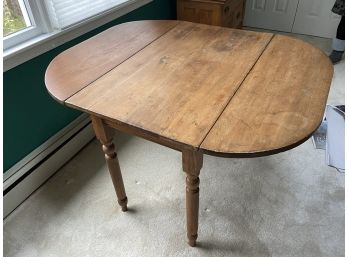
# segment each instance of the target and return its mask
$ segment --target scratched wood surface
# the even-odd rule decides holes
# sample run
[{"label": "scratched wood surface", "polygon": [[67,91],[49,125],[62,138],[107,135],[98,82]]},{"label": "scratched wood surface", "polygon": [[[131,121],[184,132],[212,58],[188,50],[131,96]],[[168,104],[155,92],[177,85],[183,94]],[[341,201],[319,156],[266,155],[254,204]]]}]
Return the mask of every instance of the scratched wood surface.
[{"label": "scratched wood surface", "polygon": [[136,21],[122,24],[111,28],[59,54],[50,64],[47,69],[45,77],[45,83],[50,94],[57,100],[61,102],[65,101],[66,99],[106,73],[152,42],[175,26],[178,21]]},{"label": "scratched wood surface", "polygon": [[324,53],[305,42],[285,36],[276,35],[257,63],[205,139],[200,147],[212,153],[234,154],[269,152],[285,149],[290,146],[295,145],[311,135],[321,123],[329,90],[333,72],[332,64]]},{"label": "scratched wood surface", "polygon": [[122,122],[187,145],[198,147],[232,96],[244,79],[271,39],[273,34],[243,31],[186,22],[182,22],[169,32],[105,75],[68,99],[66,103],[71,106],[118,121]]},{"label": "scratched wood surface", "polygon": [[103,61],[108,62],[110,55],[110,48],[124,51],[117,60],[90,76],[83,68],[73,68],[74,72],[70,71],[64,64],[74,67],[78,65],[83,54],[88,47],[80,44],[53,60],[46,74],[46,85],[51,94],[66,105],[100,117],[110,126],[180,150],[188,146],[196,149],[201,148],[205,153],[230,157],[235,156],[253,156],[257,154],[265,155],[285,150],[295,146],[307,138],[314,131],[321,121],[332,77],[332,66],[325,54],[313,46],[293,38],[265,33],[236,30],[186,22],[138,22],[123,28],[122,35],[133,35],[136,30],[141,38],[123,39],[115,34],[103,45],[105,34],[97,35],[94,40],[103,48],[83,59],[89,69],[92,65],[104,67]]}]

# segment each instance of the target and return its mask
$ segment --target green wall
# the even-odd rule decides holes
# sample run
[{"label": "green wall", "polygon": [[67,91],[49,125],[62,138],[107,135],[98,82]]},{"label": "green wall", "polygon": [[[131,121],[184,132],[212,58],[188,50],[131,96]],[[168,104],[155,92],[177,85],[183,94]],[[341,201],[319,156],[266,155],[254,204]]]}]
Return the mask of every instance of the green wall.
[{"label": "green wall", "polygon": [[46,68],[52,59],[61,52],[74,45],[112,26],[129,21],[135,20],[158,19],[175,19],[176,15],[176,7],[175,0],[154,0],[154,1],[130,13],[96,29],[26,62],[8,71],[4,72],[3,77],[3,134],[4,143],[3,148],[3,166],[4,172],[72,121],[82,113],[65,107],[52,100],[46,90],[44,82],[44,76]]}]

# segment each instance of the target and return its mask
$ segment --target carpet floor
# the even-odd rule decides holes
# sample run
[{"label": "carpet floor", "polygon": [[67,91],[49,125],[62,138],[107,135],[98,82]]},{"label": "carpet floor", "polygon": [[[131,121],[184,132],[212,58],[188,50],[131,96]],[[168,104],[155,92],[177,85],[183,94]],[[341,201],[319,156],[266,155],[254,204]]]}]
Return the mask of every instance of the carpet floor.
[{"label": "carpet floor", "polygon": [[[99,143],[95,139],[4,220],[4,256],[20,256],[24,257],[39,256],[45,257],[56,256],[177,256],[296,257],[344,257],[344,175],[325,165],[325,151],[314,149],[311,140],[290,151],[267,157],[248,159],[229,159],[205,156],[201,173],[199,227],[198,247],[194,248],[189,247],[186,242],[185,209],[185,176],[182,170],[180,153],[142,139],[117,133],[115,139],[129,203],[129,212],[123,213],[117,203],[112,183],[107,170]],[[344,104],[344,61],[335,66],[335,73],[328,103],[337,104]],[[327,50],[331,42],[327,39],[299,36]]]}]

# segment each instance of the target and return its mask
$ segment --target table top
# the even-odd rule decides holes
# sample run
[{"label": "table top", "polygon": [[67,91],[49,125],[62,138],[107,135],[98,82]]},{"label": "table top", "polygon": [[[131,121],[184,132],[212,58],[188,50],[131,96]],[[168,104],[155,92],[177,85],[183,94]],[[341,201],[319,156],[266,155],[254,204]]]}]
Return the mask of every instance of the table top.
[{"label": "table top", "polygon": [[248,157],[272,154],[292,148],[308,139],[320,124],[324,111],[333,73],[333,68],[327,56],[320,50],[298,39],[275,34],[232,29],[180,21],[135,21],[113,27],[67,50],[56,57],[47,68],[45,80],[48,91],[56,100],[66,105],[100,117],[111,123],[116,123],[120,129],[129,130],[140,136],[148,135],[164,145],[172,143],[187,148],[202,149],[205,153],[230,157]]}]

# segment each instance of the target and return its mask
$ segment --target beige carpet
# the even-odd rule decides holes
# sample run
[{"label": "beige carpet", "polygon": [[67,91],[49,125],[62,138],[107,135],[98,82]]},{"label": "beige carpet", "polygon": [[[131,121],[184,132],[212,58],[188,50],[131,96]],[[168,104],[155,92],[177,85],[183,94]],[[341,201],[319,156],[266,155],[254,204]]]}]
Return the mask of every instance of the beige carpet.
[{"label": "beige carpet", "polygon": [[[180,153],[138,138],[117,134],[114,140],[119,149],[119,157],[129,201],[129,212],[123,213],[117,204],[115,195],[99,143],[94,140],[8,217],[4,222],[4,255],[28,257],[35,256],[49,257],[58,256],[118,256],[197,256],[300,257],[344,257],[344,175],[325,165],[324,151],[314,149],[311,140],[290,151],[269,157],[249,159],[228,159],[205,156],[200,178],[201,182],[198,247],[192,248],[186,244],[185,211],[185,177],[182,171]],[[335,67],[335,76],[330,96],[330,103],[344,103],[344,61]]]}]

